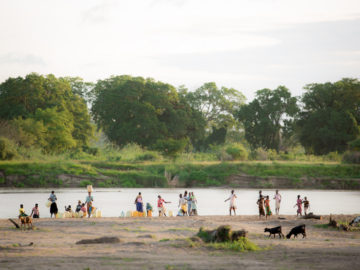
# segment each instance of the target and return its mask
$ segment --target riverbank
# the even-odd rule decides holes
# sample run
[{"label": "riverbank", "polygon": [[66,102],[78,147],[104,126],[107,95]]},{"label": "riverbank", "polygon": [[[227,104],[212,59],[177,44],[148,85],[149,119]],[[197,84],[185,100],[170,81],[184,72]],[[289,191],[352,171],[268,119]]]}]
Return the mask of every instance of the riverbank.
[{"label": "riverbank", "polygon": [[161,163],[153,162],[131,163],[96,161],[73,161],[56,161],[42,162],[24,161],[0,162],[0,187],[16,187],[20,188],[29,187],[84,187],[91,184],[97,187],[215,187],[254,188],[325,189],[337,189],[360,190],[360,166],[335,163],[318,163],[280,162],[204,162],[182,163]]},{"label": "riverbank", "polygon": [[[355,269],[360,268],[360,232],[345,232],[327,228],[321,224],[327,224],[330,217],[326,216],[321,220],[304,220],[291,216],[282,216],[281,220],[274,217],[269,220],[259,220],[257,216],[200,216],[196,217],[144,218],[56,219],[58,220],[42,219],[35,221],[36,230],[22,232],[14,228],[10,222],[4,219],[0,219],[0,269],[22,269],[26,268],[47,269],[51,268],[60,269],[183,269],[339,269]],[[205,244],[197,244],[188,239],[195,235],[201,226],[211,229],[228,223],[235,230],[243,229],[248,230],[248,239],[260,247],[259,251],[242,252],[229,250],[219,250]],[[284,235],[293,227],[305,223],[308,237],[288,240],[268,238],[264,231],[264,227],[273,227],[282,225]],[[120,243],[76,245],[76,242],[85,239],[91,239],[104,236],[119,237]],[[354,216],[334,216],[338,220],[349,220]],[[27,246],[32,241],[33,245]]]}]

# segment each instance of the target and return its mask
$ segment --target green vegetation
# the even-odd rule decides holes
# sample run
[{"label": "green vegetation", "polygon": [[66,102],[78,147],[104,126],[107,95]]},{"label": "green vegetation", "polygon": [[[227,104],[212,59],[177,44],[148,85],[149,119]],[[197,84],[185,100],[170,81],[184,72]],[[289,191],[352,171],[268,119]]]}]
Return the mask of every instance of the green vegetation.
[{"label": "green vegetation", "polygon": [[228,250],[241,252],[246,251],[258,251],[262,249],[248,239],[244,237],[243,237],[238,240],[239,241],[229,242],[211,243],[207,244],[208,247],[213,248],[219,250]]}]

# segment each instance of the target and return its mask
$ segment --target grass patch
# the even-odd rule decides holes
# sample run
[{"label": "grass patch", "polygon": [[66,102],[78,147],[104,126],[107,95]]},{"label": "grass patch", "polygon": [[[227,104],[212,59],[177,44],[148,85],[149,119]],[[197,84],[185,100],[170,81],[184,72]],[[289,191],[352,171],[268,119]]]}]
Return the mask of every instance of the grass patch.
[{"label": "grass patch", "polygon": [[171,240],[168,238],[164,238],[158,241],[161,242],[167,242]]},{"label": "grass patch", "polygon": [[261,250],[261,248],[257,246],[257,245],[246,238],[240,238],[240,240],[232,242],[231,242],[211,243],[207,244],[208,247],[213,248],[217,250],[228,250],[240,252],[249,251],[257,251]]}]

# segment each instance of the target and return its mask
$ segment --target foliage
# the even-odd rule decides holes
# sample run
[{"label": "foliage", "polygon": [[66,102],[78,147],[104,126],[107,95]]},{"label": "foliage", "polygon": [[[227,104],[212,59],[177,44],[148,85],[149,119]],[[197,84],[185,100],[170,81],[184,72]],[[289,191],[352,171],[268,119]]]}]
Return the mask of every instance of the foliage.
[{"label": "foliage", "polygon": [[298,111],[297,100],[295,97],[291,97],[290,91],[284,86],[280,86],[274,90],[266,89],[260,90],[256,92],[256,97],[253,101],[246,105],[241,107],[237,114],[236,113],[238,120],[244,124],[245,132],[245,138],[253,149],[260,147],[267,149],[275,149],[276,151],[280,151],[282,140],[291,136],[293,132],[293,119]]},{"label": "foliage", "polygon": [[87,144],[92,135],[93,129],[84,99],[72,91],[70,83],[67,80],[50,75],[44,76],[32,73],[23,78],[22,77],[14,78],[10,78],[0,85],[0,118],[10,121],[10,125],[15,129],[19,135],[11,138],[21,145],[28,147],[36,145],[42,147],[44,151],[48,153],[53,152],[57,153]]},{"label": "foliage", "polygon": [[356,151],[360,151],[360,138],[358,138],[348,143],[350,150]]},{"label": "foliage", "polygon": [[343,162],[345,163],[356,164],[360,164],[360,151],[348,151],[344,153],[343,158]]},{"label": "foliage", "polygon": [[240,144],[231,144],[233,145],[229,145],[226,149],[226,152],[230,155],[231,155],[233,160],[247,160],[248,154],[248,153],[244,146]]},{"label": "foliage", "polygon": [[16,148],[13,142],[4,137],[0,137],[0,160],[10,160],[14,158],[17,154]]},{"label": "foliage", "polygon": [[300,141],[306,149],[307,153],[324,154],[334,151],[343,152],[347,149],[348,142],[353,141],[360,133],[359,127],[360,119],[360,81],[356,79],[343,79],[334,83],[314,84],[310,84],[305,87],[307,91],[302,98],[304,106],[297,123]]},{"label": "foliage", "polygon": [[155,149],[162,152],[163,155],[168,157],[175,158],[179,155],[180,152],[184,151],[185,148],[188,143],[188,139],[179,139],[177,140],[170,138],[166,140],[158,140],[154,146],[152,147]]},{"label": "foliage", "polygon": [[136,143],[142,146],[152,146],[159,143],[159,141],[176,140],[180,140],[188,138],[196,138],[196,134],[203,129],[203,124],[198,119],[193,117],[194,113],[190,106],[180,97],[173,86],[150,79],[145,79],[141,77],[121,76],[117,76],[104,80],[98,81],[93,91],[94,100],[92,106],[92,113],[98,126],[102,128],[109,140],[119,146],[122,146],[129,143]]}]

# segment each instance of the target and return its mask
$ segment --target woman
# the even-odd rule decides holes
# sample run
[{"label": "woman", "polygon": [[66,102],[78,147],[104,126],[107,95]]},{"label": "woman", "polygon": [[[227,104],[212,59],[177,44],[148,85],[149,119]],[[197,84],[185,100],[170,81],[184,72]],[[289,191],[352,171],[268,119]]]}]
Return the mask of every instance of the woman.
[{"label": "woman", "polygon": [[143,212],[143,200],[141,194],[141,192],[139,192],[139,193],[135,200],[136,208],[137,211],[139,212]]},{"label": "woman", "polygon": [[51,202],[50,211],[51,217],[52,219],[52,215],[54,215],[55,219],[58,212],[57,203],[56,205],[57,198],[55,194],[54,195],[54,191],[52,191],[50,195],[48,200]]},{"label": "woman", "polygon": [[300,216],[302,216],[302,205],[303,201],[301,199],[299,194],[297,197],[297,201],[295,205],[294,204],[294,208],[295,206],[299,207],[297,209],[297,217],[300,213]]},{"label": "woman", "polygon": [[266,216],[266,220],[267,218],[267,217],[272,215],[272,213],[270,207],[270,201],[269,196],[266,196],[265,204]]},{"label": "woman", "polygon": [[88,192],[88,196],[86,197],[85,202],[87,209],[88,218],[90,218],[92,210],[92,203],[94,200],[92,195],[91,197],[91,192]]},{"label": "woman", "polygon": [[262,195],[261,195],[257,202],[259,209],[259,219],[261,219],[261,216],[265,216],[264,205],[264,199]]},{"label": "woman", "polygon": [[307,212],[310,206],[310,204],[307,198],[308,197],[304,197],[304,202],[303,200],[304,207],[304,211],[305,217],[307,214]]},{"label": "woman", "polygon": [[179,211],[184,217],[187,213],[187,204],[185,198],[181,195],[183,194],[179,194],[179,203],[178,207],[181,209]]}]

